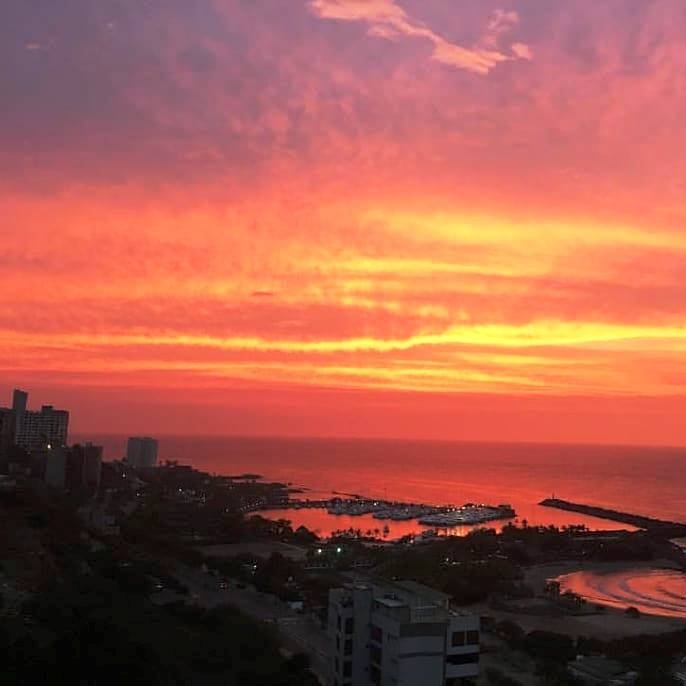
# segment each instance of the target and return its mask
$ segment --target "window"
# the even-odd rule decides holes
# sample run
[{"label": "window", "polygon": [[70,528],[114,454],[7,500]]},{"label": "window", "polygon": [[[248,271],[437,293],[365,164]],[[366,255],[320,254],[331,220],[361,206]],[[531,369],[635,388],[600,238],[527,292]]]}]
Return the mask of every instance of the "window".
[{"label": "window", "polygon": [[457,631],[452,634],[452,640],[451,642],[453,647],[461,647],[465,645],[465,631]]},{"label": "window", "polygon": [[341,617],[338,613],[336,619],[337,619],[337,623],[336,621],[338,631],[342,630],[341,629]]},{"label": "window", "polygon": [[336,639],[336,652],[340,652],[340,638],[337,634]]},{"label": "window", "polygon": [[466,642],[469,645],[479,645],[479,630],[471,630],[467,631]]},{"label": "window", "polygon": [[383,637],[383,633],[381,628],[372,624],[370,633],[372,640],[378,643],[382,643]]},{"label": "window", "polygon": [[344,645],[344,655],[351,655],[352,653],[353,647],[353,643],[352,639],[346,639]]},{"label": "window", "polygon": [[343,675],[344,677],[348,677],[352,676],[352,662],[350,661],[345,661],[343,667]]},{"label": "window", "polygon": [[459,665],[474,664],[479,662],[479,653],[469,653],[471,654],[448,655],[446,659],[447,663],[451,665]]},{"label": "window", "polygon": [[353,633],[354,625],[354,621],[352,617],[350,617],[345,620],[345,633],[347,634],[351,634]]}]

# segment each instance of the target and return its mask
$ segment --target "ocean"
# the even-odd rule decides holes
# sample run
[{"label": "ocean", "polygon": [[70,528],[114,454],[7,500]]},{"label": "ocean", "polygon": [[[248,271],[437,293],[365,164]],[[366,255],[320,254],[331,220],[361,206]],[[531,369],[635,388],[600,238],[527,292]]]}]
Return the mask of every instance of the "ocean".
[{"label": "ocean", "polygon": [[[303,497],[320,497],[334,492],[433,504],[510,503],[516,508],[519,522],[526,519],[529,524],[586,524],[590,529],[632,528],[625,525],[539,506],[538,501],[550,496],[686,523],[686,448],[409,441],[341,439],[162,436],[160,440],[160,460],[173,459],[213,473],[228,475],[249,472],[307,489]],[[303,524],[327,536],[333,529],[360,528],[364,530],[383,527],[384,523],[369,517],[333,517],[320,510],[290,510],[284,514],[296,525]],[[89,440],[104,445],[106,459],[119,459],[124,453],[126,437],[82,434],[71,440]],[[389,522],[391,537],[418,530],[415,522]]]}]

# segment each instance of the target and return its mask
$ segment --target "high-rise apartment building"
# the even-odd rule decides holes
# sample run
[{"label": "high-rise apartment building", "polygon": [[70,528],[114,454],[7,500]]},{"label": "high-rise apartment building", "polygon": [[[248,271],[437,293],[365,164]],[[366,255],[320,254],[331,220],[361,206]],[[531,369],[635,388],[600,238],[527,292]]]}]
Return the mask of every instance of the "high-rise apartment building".
[{"label": "high-rise apartment building", "polygon": [[87,443],[47,450],[41,456],[45,482],[50,486],[75,492],[96,492],[99,486],[101,477],[103,447]]},{"label": "high-rise apartment building", "polygon": [[330,686],[465,686],[473,683],[478,674],[480,648],[479,643],[479,616],[454,612],[449,605],[449,596],[412,581],[389,583],[354,583],[330,591],[328,625],[331,647],[331,671]]},{"label": "high-rise apartment building", "polygon": [[39,412],[26,410],[18,422],[19,426],[16,439],[17,444],[29,452],[39,451],[44,449],[61,447],[67,445],[69,414],[66,410],[58,410],[49,405],[44,405]]},{"label": "high-rise apartment building", "polygon": [[9,408],[0,408],[0,458],[6,455],[15,442],[15,434],[16,420],[14,411]]},{"label": "high-rise apartment building", "polygon": [[158,451],[158,444],[157,440],[149,437],[132,437],[127,440],[126,462],[134,467],[141,468],[151,468],[156,466]]},{"label": "high-rise apartment building", "polygon": [[102,463],[103,447],[90,443],[77,444],[69,448],[66,469],[66,483],[69,488],[76,489],[84,489],[88,491],[96,491],[100,483]]},{"label": "high-rise apartment building", "polygon": [[[44,405],[40,411],[32,411],[27,409],[28,394],[24,391],[15,388],[13,395],[13,401],[11,410],[7,409],[0,410],[2,417],[0,431],[0,441],[6,440],[12,424],[12,442],[29,452],[38,452],[51,448],[61,447],[67,445],[68,433],[69,413],[64,410],[55,409],[50,405]],[[12,415],[11,421],[6,416],[9,411]]]},{"label": "high-rise apartment building", "polygon": [[27,410],[28,398],[28,393],[19,389],[14,389],[13,394],[12,410],[14,411],[16,419],[15,424],[15,429],[18,435],[22,426],[22,420]]}]

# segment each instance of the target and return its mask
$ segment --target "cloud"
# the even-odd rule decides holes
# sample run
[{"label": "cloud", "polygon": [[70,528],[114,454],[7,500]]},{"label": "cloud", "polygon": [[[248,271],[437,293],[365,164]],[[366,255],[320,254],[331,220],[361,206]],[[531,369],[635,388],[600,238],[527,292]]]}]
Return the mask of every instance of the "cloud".
[{"label": "cloud", "polygon": [[480,45],[470,48],[450,42],[420,22],[412,18],[393,0],[311,0],[310,7],[315,14],[323,19],[346,21],[362,21],[369,24],[368,34],[390,40],[400,36],[420,38],[430,41],[433,45],[432,59],[443,64],[480,74],[487,74],[500,62],[519,58],[531,59],[531,52],[526,53],[527,46],[518,42],[518,50],[509,55],[499,50],[498,45],[500,37],[511,30],[518,21],[519,17],[516,12],[497,9],[493,14]]},{"label": "cloud", "polygon": [[521,43],[514,43],[511,47],[512,51],[518,58],[528,60],[533,60],[533,53],[531,49],[528,45]]},{"label": "cloud", "polygon": [[535,387],[562,393],[653,394],[686,392],[685,336],[671,334],[686,321],[686,267],[684,85],[673,75],[686,73],[686,13],[679,0],[651,3],[507,3],[503,0],[387,0],[294,2],[286,14],[280,3],[221,0],[139,3],[75,0],[60,4],[5,0],[11,20],[0,24],[0,91],[11,106],[0,110],[0,146],[7,162],[0,167],[0,377],[10,380],[20,368],[46,382],[71,374],[113,385],[125,379],[159,383],[227,385],[243,377],[252,383],[489,392]]},{"label": "cloud", "polygon": [[517,12],[513,11],[508,11],[500,9],[496,9],[493,13],[491,19],[488,24],[486,33],[483,40],[484,44],[493,48],[497,47],[498,42],[501,36],[509,32],[519,21],[519,16]]}]

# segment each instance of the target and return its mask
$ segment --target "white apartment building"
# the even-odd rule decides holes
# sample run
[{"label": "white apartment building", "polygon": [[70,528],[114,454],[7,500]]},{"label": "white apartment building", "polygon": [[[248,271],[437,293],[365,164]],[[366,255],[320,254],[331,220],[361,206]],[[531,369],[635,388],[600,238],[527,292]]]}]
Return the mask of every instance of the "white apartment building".
[{"label": "white apartment building", "polygon": [[330,590],[329,599],[328,628],[331,643],[330,686],[465,686],[473,683],[479,669],[479,617],[452,611],[449,606],[449,596],[412,581],[388,583],[351,583],[342,588]]}]

